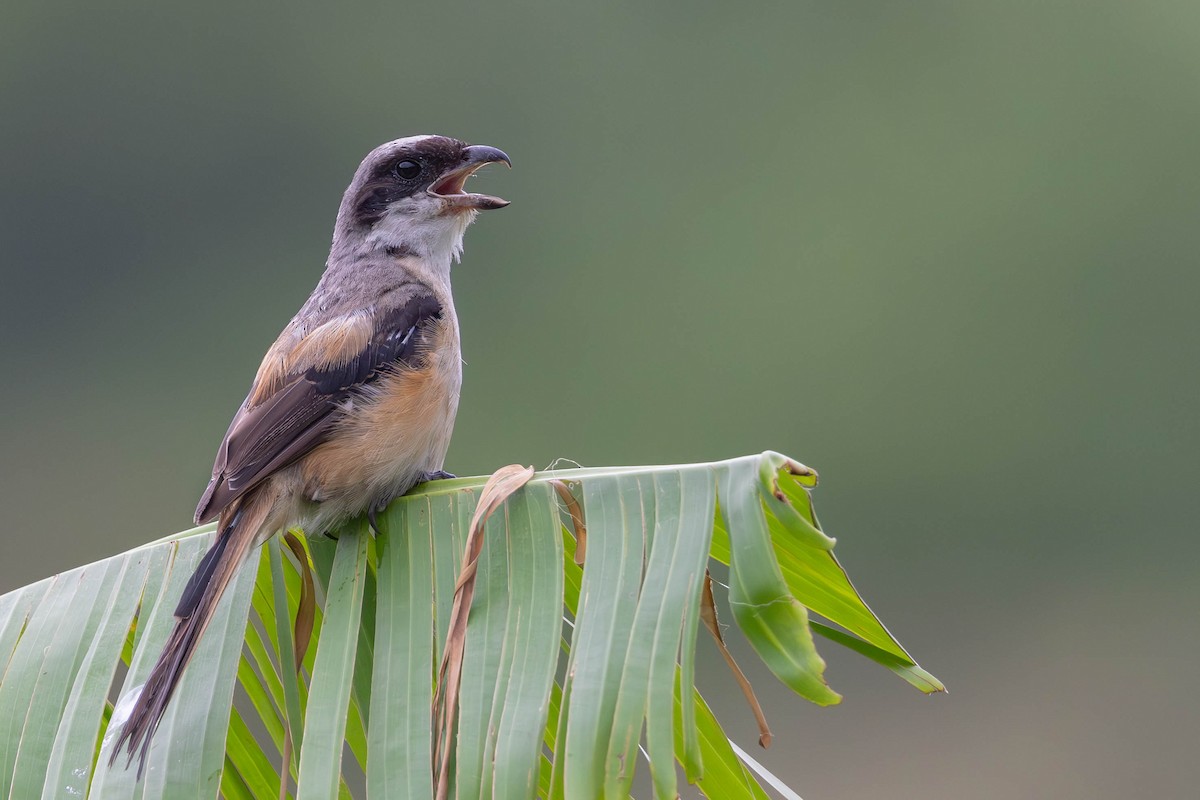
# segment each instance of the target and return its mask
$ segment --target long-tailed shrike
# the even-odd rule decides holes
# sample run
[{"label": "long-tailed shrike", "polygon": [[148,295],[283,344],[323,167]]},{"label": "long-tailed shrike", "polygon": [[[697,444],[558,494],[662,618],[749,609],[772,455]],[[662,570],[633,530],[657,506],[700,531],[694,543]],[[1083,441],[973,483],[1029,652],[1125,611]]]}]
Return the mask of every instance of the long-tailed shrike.
[{"label": "long-tailed shrike", "polygon": [[459,400],[461,369],[459,329],[450,287],[451,263],[460,257],[464,232],[480,210],[503,208],[507,200],[463,191],[465,180],[485,164],[511,161],[503,151],[439,136],[414,136],[383,144],[364,158],[341,202],[325,272],[310,297],[266,353],[249,392],[220,444],[211,480],[195,512],[196,523],[219,519],[215,540],[185,588],[175,612],[176,624],[113,747],[112,761],[124,745],[130,760],[138,753],[142,769],[153,736],[175,688],[226,587],[260,545],[277,531],[294,525],[319,534],[354,516],[374,513],[419,482],[449,475],[442,471]]}]

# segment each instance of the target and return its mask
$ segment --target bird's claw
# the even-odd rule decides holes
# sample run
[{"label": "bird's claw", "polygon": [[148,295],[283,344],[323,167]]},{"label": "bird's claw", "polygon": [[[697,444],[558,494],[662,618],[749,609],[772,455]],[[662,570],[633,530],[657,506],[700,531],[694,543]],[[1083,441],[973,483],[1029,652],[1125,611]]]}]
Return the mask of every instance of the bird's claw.
[{"label": "bird's claw", "polygon": [[376,537],[381,536],[381,530],[378,523],[377,516],[380,511],[384,510],[389,503],[386,501],[382,501],[372,505],[367,513],[368,522],[371,529]]},{"label": "bird's claw", "polygon": [[[388,498],[377,502],[370,507],[367,513],[367,517],[370,528],[376,536],[381,536],[381,529],[378,522],[378,514],[387,508],[393,498]],[[429,471],[421,473],[418,484],[437,480],[453,479],[458,476],[443,470]]]}]

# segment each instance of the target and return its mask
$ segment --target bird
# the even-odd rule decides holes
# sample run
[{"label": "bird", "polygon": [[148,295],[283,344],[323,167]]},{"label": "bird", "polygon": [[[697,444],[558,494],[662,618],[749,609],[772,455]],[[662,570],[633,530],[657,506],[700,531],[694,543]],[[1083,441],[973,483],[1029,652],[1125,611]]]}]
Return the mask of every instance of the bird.
[{"label": "bird", "polygon": [[459,401],[462,376],[459,325],[451,293],[450,266],[461,257],[464,233],[480,211],[506,207],[508,200],[464,191],[465,181],[486,164],[512,164],[504,151],[436,134],[395,139],[372,150],[358,167],[339,205],[327,266],[312,293],[266,353],[249,390],[219,446],[211,478],[194,514],[197,525],[218,519],[214,541],[186,585],[176,607],[174,627],[118,735],[109,763],[125,748],[127,769],[137,754],[142,775],[153,735],[222,595],[259,546],[278,531],[297,527],[309,532],[327,532],[349,519],[367,514],[377,533],[375,514],[420,482],[453,476],[443,469]]}]

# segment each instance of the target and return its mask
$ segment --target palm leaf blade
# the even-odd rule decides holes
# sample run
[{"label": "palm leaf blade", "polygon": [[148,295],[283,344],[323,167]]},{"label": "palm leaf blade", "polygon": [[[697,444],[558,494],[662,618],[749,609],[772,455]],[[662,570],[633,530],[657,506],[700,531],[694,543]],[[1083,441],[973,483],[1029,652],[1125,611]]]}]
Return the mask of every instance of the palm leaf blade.
[{"label": "palm leaf blade", "polygon": [[[491,515],[486,524],[483,547],[479,557],[475,593],[468,620],[468,633],[463,658],[455,756],[454,789],[462,797],[489,796],[492,778],[491,759],[495,745],[494,719],[498,721],[497,700],[503,696],[510,673],[513,653],[507,639],[508,612],[510,603],[507,578],[508,573],[507,522],[505,513]],[[476,609],[487,609],[481,615]]]},{"label": "palm leaf blade", "polygon": [[401,504],[381,520],[385,535],[380,542],[377,595],[379,604],[376,621],[374,679],[368,747],[367,787],[372,795],[383,797],[429,797],[432,793],[431,771],[432,755],[429,733],[429,712],[432,702],[433,660],[433,619],[432,550],[427,503]]},{"label": "palm leaf blade", "polygon": [[124,636],[136,612],[147,573],[156,560],[149,553],[131,554],[120,559],[121,572],[117,577],[112,595],[96,606],[104,613],[78,672],[50,753],[42,793],[43,800],[51,800],[65,796],[82,796],[86,793],[91,777],[102,713],[124,641]]},{"label": "palm leaf blade", "polygon": [[507,623],[512,660],[511,676],[502,700],[493,759],[495,775],[492,796],[498,799],[521,800],[532,796],[537,785],[541,766],[541,746],[548,715],[562,625],[561,615],[563,588],[561,564],[562,544],[557,528],[557,519],[549,487],[543,484],[521,491],[509,502],[508,525],[508,543],[510,550],[507,583],[512,596]]},{"label": "palm leaf blade", "polygon": [[735,462],[724,468],[719,491],[721,512],[731,533],[730,583],[729,604],[739,627],[771,671],[797,693],[821,705],[837,703],[841,698],[827,686],[823,677],[825,664],[816,651],[807,622],[807,611],[790,593],[773,556],[767,522],[758,490],[758,472],[743,462]]},{"label": "palm leaf blade", "polygon": [[654,551],[670,549],[671,561],[667,578],[664,582],[664,597],[651,639],[655,643],[650,670],[646,719],[646,746],[655,792],[664,798],[677,795],[677,774],[673,763],[675,706],[673,699],[676,676],[683,668],[677,664],[677,657],[694,663],[695,638],[686,636],[686,627],[702,588],[716,497],[715,483],[710,472],[693,470],[682,472],[676,481],[673,476],[661,476],[655,481],[659,513],[655,523],[663,529],[655,532]]},{"label": "palm leaf blade", "polygon": [[[197,650],[180,681],[175,698],[160,724],[157,747],[151,748],[143,794],[144,800],[184,800],[189,797],[210,799],[218,788],[225,758],[226,741],[236,677],[255,578],[253,570],[243,570],[231,583],[207,628],[208,646]],[[172,595],[166,611],[173,623],[173,607],[179,595]],[[185,580],[191,575],[189,570],[179,572]]]},{"label": "palm leaf blade", "polygon": [[619,686],[617,682],[629,644],[641,575],[645,536],[642,518],[642,488],[637,476],[617,476],[610,491],[602,491],[602,481],[584,481],[584,502],[589,524],[589,543],[568,670],[573,677],[563,701],[570,706],[565,740],[557,756],[563,763],[563,785],[566,797],[585,797],[597,787],[606,785],[609,774],[619,775],[626,765],[608,760],[607,756]]},{"label": "palm leaf blade", "polygon": [[341,777],[342,744],[345,739],[354,663],[366,572],[369,535],[362,523],[350,526],[341,533],[326,582],[326,601],[325,620],[314,667],[300,761],[297,795],[299,800],[321,800],[335,796]]}]

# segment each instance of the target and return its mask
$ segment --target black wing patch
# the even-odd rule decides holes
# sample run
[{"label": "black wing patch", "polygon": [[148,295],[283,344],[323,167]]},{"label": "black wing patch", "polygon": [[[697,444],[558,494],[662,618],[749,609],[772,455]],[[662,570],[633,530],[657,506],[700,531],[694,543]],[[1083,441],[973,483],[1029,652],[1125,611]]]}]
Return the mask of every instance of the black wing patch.
[{"label": "black wing patch", "polygon": [[387,369],[398,364],[414,366],[420,357],[419,347],[423,340],[422,329],[425,324],[442,317],[442,306],[433,296],[423,293],[410,298],[406,303],[381,312],[374,324],[374,334],[362,350],[351,359],[332,364],[315,366],[288,376],[281,388],[260,404],[240,410],[221,445],[212,479],[196,511],[197,524],[213,518],[224,508],[267,477],[315,448],[325,437],[336,416],[334,412],[355,391],[369,384]]},{"label": "black wing patch", "polygon": [[354,358],[343,364],[311,368],[304,373],[305,380],[309,381],[319,394],[332,395],[368,382],[378,373],[380,367],[396,362],[411,364],[415,359],[418,327],[423,321],[441,317],[441,306],[431,296],[415,299],[402,308],[395,310],[377,326],[375,334],[365,348]]}]

